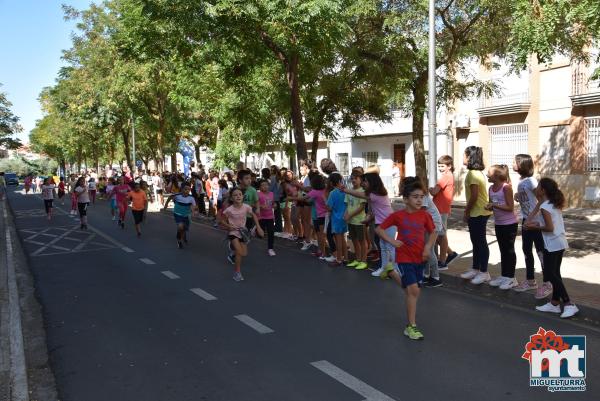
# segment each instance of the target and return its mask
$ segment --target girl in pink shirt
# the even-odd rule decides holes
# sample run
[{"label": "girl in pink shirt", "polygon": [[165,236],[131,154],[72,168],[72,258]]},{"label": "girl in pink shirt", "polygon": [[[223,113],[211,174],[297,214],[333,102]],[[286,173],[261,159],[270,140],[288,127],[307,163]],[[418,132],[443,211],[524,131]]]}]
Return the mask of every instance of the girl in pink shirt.
[{"label": "girl in pink shirt", "polygon": [[489,282],[490,286],[498,287],[504,291],[517,286],[519,282],[515,279],[516,257],[514,245],[517,233],[518,227],[517,219],[514,210],[514,199],[513,190],[510,182],[508,166],[504,165],[494,165],[489,168],[487,176],[489,182],[493,184],[489,189],[489,197],[490,203],[486,204],[486,209],[493,211],[495,223],[495,231],[501,256],[501,276],[494,279]]},{"label": "girl in pink shirt", "polygon": [[273,248],[274,244],[274,213],[273,209],[274,205],[274,193],[269,191],[269,181],[263,179],[260,183],[258,195],[259,201],[259,218],[260,226],[267,235],[268,252],[269,256],[276,256],[275,252]]},{"label": "girl in pink shirt", "polygon": [[230,249],[234,253],[228,255],[228,260],[235,265],[235,271],[233,277],[234,281],[238,282],[244,280],[241,271],[242,258],[248,255],[248,250],[247,244],[249,241],[250,235],[247,229],[245,228],[247,215],[251,215],[255,224],[257,233],[261,238],[264,234],[257,215],[253,212],[252,207],[243,203],[243,191],[238,187],[231,190],[229,196],[232,205],[224,210],[221,219],[221,224],[228,229],[228,238],[230,242]]}]

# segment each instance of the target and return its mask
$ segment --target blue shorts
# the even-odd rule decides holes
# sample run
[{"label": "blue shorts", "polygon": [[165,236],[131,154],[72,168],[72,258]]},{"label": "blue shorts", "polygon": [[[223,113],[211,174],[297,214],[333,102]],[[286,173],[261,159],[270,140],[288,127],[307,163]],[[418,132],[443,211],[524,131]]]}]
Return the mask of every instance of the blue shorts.
[{"label": "blue shorts", "polygon": [[405,263],[398,263],[397,269],[401,277],[402,287],[405,288],[411,285],[416,284],[420,287],[422,286],[424,277],[424,270],[425,264]]},{"label": "blue shorts", "polygon": [[336,220],[332,220],[330,224],[331,224],[332,233],[335,234],[343,234],[347,232],[348,230],[347,224],[345,220],[340,220],[334,219]]},{"label": "blue shorts", "polygon": [[173,214],[176,224],[183,224],[187,232],[189,229],[190,224],[190,220],[188,216],[182,216],[177,214]]}]

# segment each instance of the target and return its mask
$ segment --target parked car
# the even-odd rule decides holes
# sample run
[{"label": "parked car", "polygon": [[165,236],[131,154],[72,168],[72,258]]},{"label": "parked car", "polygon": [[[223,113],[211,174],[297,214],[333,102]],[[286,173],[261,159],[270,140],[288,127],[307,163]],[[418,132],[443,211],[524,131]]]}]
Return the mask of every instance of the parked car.
[{"label": "parked car", "polygon": [[19,185],[19,180],[16,173],[5,173],[4,177],[7,185]]}]

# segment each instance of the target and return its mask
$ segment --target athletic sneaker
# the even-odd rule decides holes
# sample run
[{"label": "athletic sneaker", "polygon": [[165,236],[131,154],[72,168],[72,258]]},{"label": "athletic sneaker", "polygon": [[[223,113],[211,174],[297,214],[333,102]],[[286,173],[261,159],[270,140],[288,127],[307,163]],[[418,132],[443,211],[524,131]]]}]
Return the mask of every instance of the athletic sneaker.
[{"label": "athletic sneaker", "polygon": [[346,264],[347,267],[356,267],[360,262],[357,260],[355,260],[351,262]]},{"label": "athletic sneaker", "polygon": [[424,286],[430,288],[440,287],[443,285],[441,279],[437,278],[429,277],[425,280],[424,281]]},{"label": "athletic sneaker", "polygon": [[380,275],[378,276],[382,279],[387,279],[389,275],[390,272],[394,270],[394,264],[392,263],[388,263],[384,268],[384,269]]},{"label": "athletic sneaker", "polygon": [[455,259],[458,257],[458,253],[456,252],[452,252],[452,253],[448,255],[446,259],[445,264],[448,265]]},{"label": "athletic sneaker", "polygon": [[303,245],[301,249],[303,251],[309,250],[311,248],[312,244],[309,242],[303,242]]},{"label": "athletic sneaker", "polygon": [[327,257],[326,257],[322,255],[317,258],[322,261],[327,261]]},{"label": "athletic sneaker", "polygon": [[508,280],[508,278],[503,276],[499,276],[495,278],[491,280],[490,280],[488,284],[493,287],[500,287],[504,282]]},{"label": "athletic sneaker", "polygon": [[233,276],[233,280],[237,282],[243,281],[244,279],[241,273],[242,272],[236,271]]},{"label": "athletic sneaker", "polygon": [[331,262],[335,262],[337,260],[335,256],[333,255],[328,256],[330,257],[325,257],[323,260],[330,263]]},{"label": "athletic sneaker", "polygon": [[561,313],[561,310],[559,305],[554,305],[550,302],[547,303],[541,306],[536,306],[536,310],[542,312],[557,313]]},{"label": "athletic sneaker", "polygon": [[116,220],[116,216],[112,216],[112,221],[115,221]]},{"label": "athletic sneaker", "polygon": [[479,272],[471,281],[471,283],[475,285],[479,285],[490,280],[490,276],[488,272],[482,273],[484,272]]},{"label": "athletic sneaker", "polygon": [[412,340],[423,340],[424,338],[422,332],[418,329],[416,325],[407,325],[404,331],[404,335],[411,339]]},{"label": "athletic sneaker", "polygon": [[233,266],[235,263],[234,255],[230,254],[228,254],[227,259]]},{"label": "athletic sneaker", "polygon": [[367,268],[368,266],[368,264],[364,262],[359,262],[354,268],[357,270],[363,270]]},{"label": "athletic sneaker", "polygon": [[384,269],[385,268],[381,267],[371,273],[371,275],[375,277],[379,277],[380,275],[384,270]]},{"label": "athletic sneaker", "polygon": [[181,241],[177,241],[178,247],[179,249],[183,249],[183,243]]},{"label": "athletic sneaker", "polygon": [[318,250],[316,251],[311,252],[311,254],[312,256],[321,258],[322,257],[322,253]]},{"label": "athletic sneaker", "polygon": [[552,284],[549,282],[544,282],[537,290],[535,296],[536,299],[543,299],[547,297],[552,293],[553,289]]},{"label": "athletic sneaker", "polygon": [[276,256],[276,254],[274,250],[273,249],[269,249],[268,251],[268,255],[271,256]]},{"label": "athletic sneaker", "polygon": [[328,263],[330,267],[339,267],[344,265],[343,261],[337,261],[337,258],[335,261],[331,262]]},{"label": "athletic sneaker", "polygon": [[448,265],[446,263],[439,261],[438,262],[438,269],[439,271],[443,271],[448,270]]},{"label": "athletic sneaker", "polygon": [[529,290],[538,289],[537,282],[533,281],[535,282],[532,284],[528,281],[530,280],[525,280],[515,287],[513,287],[513,290],[519,292],[524,292]]},{"label": "athletic sneaker", "polygon": [[518,281],[514,278],[508,278],[508,279],[504,281],[505,282],[501,284],[499,288],[502,290],[508,290],[517,286],[518,285]]},{"label": "athletic sneaker", "polygon": [[470,270],[463,272],[460,276],[461,278],[469,280],[474,278],[479,272],[478,270],[474,269],[470,269]]},{"label": "athletic sneaker", "polygon": [[559,316],[562,318],[569,318],[573,316],[579,312],[579,309],[573,304],[568,304],[570,305],[565,305],[563,309],[563,313]]}]

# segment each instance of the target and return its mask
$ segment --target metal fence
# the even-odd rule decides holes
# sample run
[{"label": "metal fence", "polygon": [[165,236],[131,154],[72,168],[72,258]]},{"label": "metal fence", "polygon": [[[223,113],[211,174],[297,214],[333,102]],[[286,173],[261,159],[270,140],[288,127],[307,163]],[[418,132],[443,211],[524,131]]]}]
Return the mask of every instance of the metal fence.
[{"label": "metal fence", "polygon": [[374,165],[378,164],[379,155],[378,152],[364,152],[363,151],[362,156],[364,163],[363,168],[367,169],[370,165]]},{"label": "metal fence", "polygon": [[585,137],[586,159],[586,170],[591,172],[594,171],[600,171],[600,118],[596,117],[597,118],[585,118]]},{"label": "metal fence", "polygon": [[513,125],[491,126],[489,127],[491,146],[490,164],[505,164],[511,167],[516,154],[524,153],[528,154],[528,124],[511,124]]}]

